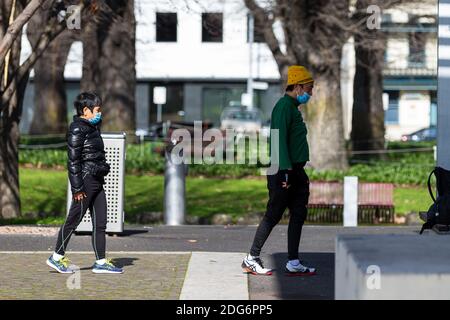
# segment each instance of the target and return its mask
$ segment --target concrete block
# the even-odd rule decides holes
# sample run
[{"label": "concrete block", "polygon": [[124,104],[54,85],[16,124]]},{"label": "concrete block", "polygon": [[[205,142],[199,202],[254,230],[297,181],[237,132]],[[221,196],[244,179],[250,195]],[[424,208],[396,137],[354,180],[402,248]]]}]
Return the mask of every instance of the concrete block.
[{"label": "concrete block", "polygon": [[335,299],[340,300],[346,299],[359,300],[426,299],[434,300],[450,299],[450,236],[428,232],[422,236],[411,235],[341,235],[336,238],[335,271]]}]

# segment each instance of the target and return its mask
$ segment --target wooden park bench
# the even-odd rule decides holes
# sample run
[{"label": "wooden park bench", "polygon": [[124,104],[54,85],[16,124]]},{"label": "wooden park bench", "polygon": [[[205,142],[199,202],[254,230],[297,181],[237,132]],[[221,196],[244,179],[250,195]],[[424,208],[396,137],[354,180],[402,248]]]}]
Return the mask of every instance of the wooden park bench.
[{"label": "wooden park bench", "polygon": [[[395,214],[393,197],[394,185],[389,183],[358,183],[358,224],[389,224],[394,223]],[[310,185],[310,193],[307,222],[314,223],[334,223],[343,224],[344,193],[343,182],[316,182],[312,181]]]}]

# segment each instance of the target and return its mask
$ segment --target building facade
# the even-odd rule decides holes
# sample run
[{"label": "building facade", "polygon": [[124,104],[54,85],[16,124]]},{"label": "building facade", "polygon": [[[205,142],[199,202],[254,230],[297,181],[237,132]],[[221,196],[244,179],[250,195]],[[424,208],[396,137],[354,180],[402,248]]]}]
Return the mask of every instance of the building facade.
[{"label": "building facade", "polygon": [[[157,107],[153,102],[153,88],[159,86],[167,87],[167,102],[162,109],[162,120],[210,121],[218,126],[221,112],[225,107],[240,104],[242,94],[247,91],[247,79],[251,76],[258,84],[254,92],[254,105],[261,109],[264,119],[269,119],[274,104],[282,93],[278,69],[270,51],[264,42],[259,26],[255,25],[254,42],[250,59],[249,28],[249,14],[242,0],[136,0],[135,10],[137,23],[136,36],[136,67],[138,83],[136,89],[136,128],[145,129],[157,119]],[[387,137],[396,141],[403,134],[432,125],[436,122],[436,78],[437,50],[436,29],[433,19],[437,13],[437,7],[427,6],[431,19],[411,22],[416,14],[407,8],[388,12],[383,15],[383,31],[388,33],[387,48],[385,58],[384,82]],[[355,61],[353,44],[351,39],[344,49],[342,64],[342,87],[344,126],[347,139],[351,130],[352,91]],[[72,112],[71,103],[78,92],[82,67],[82,45],[78,42],[73,44],[65,71],[68,99],[68,113]],[[33,114],[33,85],[32,79],[26,93],[21,131],[27,133]],[[24,56],[29,52],[29,43],[24,34],[23,40]],[[282,30],[275,28],[276,35],[282,38]]]}]

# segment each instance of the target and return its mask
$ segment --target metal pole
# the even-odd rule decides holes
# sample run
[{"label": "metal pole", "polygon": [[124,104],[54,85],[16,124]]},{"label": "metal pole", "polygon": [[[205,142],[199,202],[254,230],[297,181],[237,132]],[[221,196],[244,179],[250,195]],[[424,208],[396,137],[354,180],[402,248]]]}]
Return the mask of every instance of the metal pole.
[{"label": "metal pole", "polygon": [[157,120],[158,124],[160,122],[162,122],[162,106],[163,105],[159,104],[157,106]]},{"label": "metal pole", "polygon": [[253,108],[253,97],[254,93],[253,84],[253,55],[254,33],[254,18],[252,14],[249,14],[248,30],[249,34],[248,39],[249,37],[249,74],[247,82],[247,93],[250,98],[249,97],[250,102],[248,108],[251,109]]},{"label": "metal pole", "polygon": [[140,156],[143,157],[144,155],[144,135],[142,134],[141,133],[139,137],[140,141]]},{"label": "metal pole", "polygon": [[176,164],[171,160],[171,147],[167,147],[165,153],[165,173],[164,196],[164,221],[166,225],[175,226],[184,224],[185,220],[185,210],[186,206],[185,201],[185,182],[186,172],[184,163]]},{"label": "metal pole", "polygon": [[437,136],[437,165],[450,171],[450,149],[448,146],[448,141],[450,137],[450,107],[449,103],[450,99],[450,93],[448,89],[450,86],[450,0],[439,0],[439,16],[438,49],[438,97]]}]

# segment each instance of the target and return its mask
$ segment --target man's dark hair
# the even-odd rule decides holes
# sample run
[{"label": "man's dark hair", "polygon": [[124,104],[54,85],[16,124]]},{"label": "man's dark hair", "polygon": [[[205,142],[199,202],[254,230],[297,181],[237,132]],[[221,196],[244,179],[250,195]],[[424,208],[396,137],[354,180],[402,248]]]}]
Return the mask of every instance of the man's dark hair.
[{"label": "man's dark hair", "polygon": [[78,116],[79,116],[83,115],[83,111],[85,107],[89,108],[92,112],[96,106],[100,106],[102,105],[102,101],[99,95],[93,92],[81,92],[76,98],[74,102],[74,107]]},{"label": "man's dark hair", "polygon": [[289,92],[294,90],[295,86],[295,84],[291,85],[290,85],[286,87],[286,92]]}]

